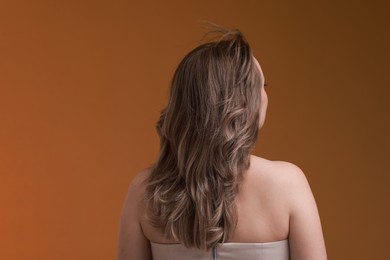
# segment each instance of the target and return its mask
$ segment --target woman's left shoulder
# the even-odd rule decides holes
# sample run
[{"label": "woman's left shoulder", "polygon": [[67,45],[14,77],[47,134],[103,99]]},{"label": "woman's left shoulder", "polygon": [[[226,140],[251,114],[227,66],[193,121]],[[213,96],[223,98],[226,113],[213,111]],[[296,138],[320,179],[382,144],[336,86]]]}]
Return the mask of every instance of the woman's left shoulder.
[{"label": "woman's left shoulder", "polygon": [[149,177],[151,173],[152,169],[152,167],[148,167],[148,168],[143,169],[135,174],[130,183],[130,187],[139,188],[140,188],[145,185],[145,183]]},{"label": "woman's left shoulder", "polygon": [[145,237],[140,224],[140,218],[143,214],[145,205],[143,203],[146,181],[152,169],[148,168],[137,173],[132,179],[130,183],[122,209],[120,223],[118,245],[118,259],[151,259],[149,244],[149,240]]}]

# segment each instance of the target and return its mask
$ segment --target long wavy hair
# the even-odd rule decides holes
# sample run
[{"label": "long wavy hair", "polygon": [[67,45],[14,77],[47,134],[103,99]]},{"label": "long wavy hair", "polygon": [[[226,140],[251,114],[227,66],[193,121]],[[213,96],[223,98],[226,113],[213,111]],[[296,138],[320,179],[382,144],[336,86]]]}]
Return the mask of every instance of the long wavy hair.
[{"label": "long wavy hair", "polygon": [[187,247],[194,247],[207,250],[227,240],[236,226],[237,220],[235,201],[245,171],[249,166],[250,153],[256,144],[259,124],[260,94],[262,83],[259,71],[254,62],[251,48],[240,31],[218,28],[217,33],[218,37],[197,47],[184,57],[174,74],[168,105],[162,111],[156,128],[160,138],[160,153],[147,181],[146,198],[148,219],[153,226],[159,228],[167,237],[181,242]]}]

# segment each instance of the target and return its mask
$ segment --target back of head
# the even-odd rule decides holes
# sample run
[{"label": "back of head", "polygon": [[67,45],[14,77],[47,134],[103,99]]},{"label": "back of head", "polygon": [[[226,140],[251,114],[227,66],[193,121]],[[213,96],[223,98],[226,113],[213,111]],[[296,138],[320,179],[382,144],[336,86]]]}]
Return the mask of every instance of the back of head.
[{"label": "back of head", "polygon": [[218,28],[212,33],[220,37],[201,45],[186,55],[179,65],[173,77],[169,101],[167,106],[162,112],[157,127],[161,143],[159,157],[148,180],[147,191],[148,214],[151,224],[161,229],[166,236],[181,242],[186,246],[207,249],[227,240],[234,229],[237,221],[235,203],[235,198],[238,192],[243,173],[249,166],[249,156],[256,143],[258,131],[261,80],[259,71],[254,62],[251,48],[240,31]]}]

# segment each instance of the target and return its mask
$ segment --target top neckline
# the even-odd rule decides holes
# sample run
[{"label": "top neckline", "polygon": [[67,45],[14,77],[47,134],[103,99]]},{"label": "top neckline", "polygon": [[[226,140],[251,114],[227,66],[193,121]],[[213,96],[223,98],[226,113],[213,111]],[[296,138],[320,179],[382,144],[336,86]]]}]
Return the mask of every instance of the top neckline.
[{"label": "top neckline", "polygon": [[[219,243],[220,246],[225,246],[233,245],[231,246],[240,245],[271,245],[282,244],[288,242],[288,239],[284,239],[284,240],[273,241],[267,242],[235,242]],[[150,241],[151,244],[165,246],[181,246],[184,244],[178,243],[162,243],[154,242]]]}]

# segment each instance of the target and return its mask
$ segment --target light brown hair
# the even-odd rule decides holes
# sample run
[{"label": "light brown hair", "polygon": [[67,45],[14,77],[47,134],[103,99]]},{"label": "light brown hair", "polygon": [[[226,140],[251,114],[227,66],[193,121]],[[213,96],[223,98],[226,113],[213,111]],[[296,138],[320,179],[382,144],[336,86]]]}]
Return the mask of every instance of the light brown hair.
[{"label": "light brown hair", "polygon": [[161,230],[168,237],[181,242],[187,247],[194,247],[206,250],[226,241],[236,226],[237,219],[235,201],[244,172],[249,166],[249,156],[257,140],[259,116],[261,80],[260,73],[254,62],[251,48],[240,31],[218,28],[216,32],[219,38],[200,45],[185,56],[179,65],[173,77],[168,105],[162,112],[157,125],[157,131],[160,137],[160,154],[147,181],[146,197],[148,209],[147,213],[150,223]]}]

